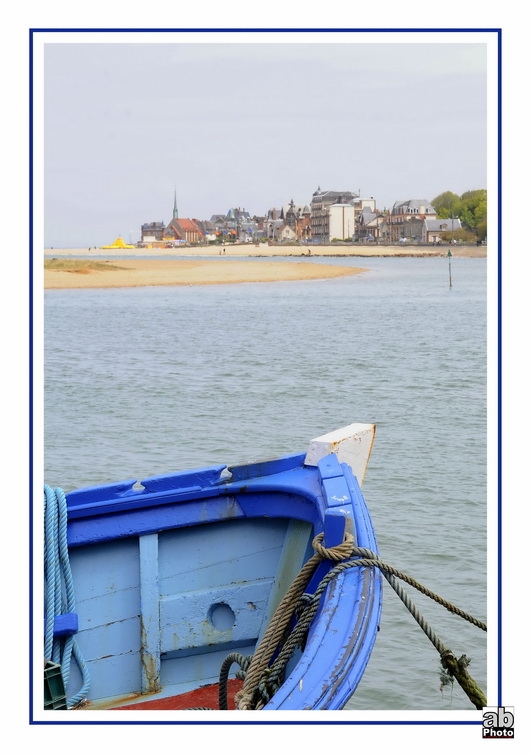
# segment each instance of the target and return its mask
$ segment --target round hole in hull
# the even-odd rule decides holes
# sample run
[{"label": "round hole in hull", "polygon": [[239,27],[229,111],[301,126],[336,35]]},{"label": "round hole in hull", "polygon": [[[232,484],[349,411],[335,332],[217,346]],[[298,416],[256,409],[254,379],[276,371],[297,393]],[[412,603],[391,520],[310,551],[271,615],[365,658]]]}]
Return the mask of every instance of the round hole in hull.
[{"label": "round hole in hull", "polygon": [[220,631],[230,630],[235,625],[235,615],[231,608],[225,603],[218,603],[211,606],[208,612],[208,619],[214,628]]}]

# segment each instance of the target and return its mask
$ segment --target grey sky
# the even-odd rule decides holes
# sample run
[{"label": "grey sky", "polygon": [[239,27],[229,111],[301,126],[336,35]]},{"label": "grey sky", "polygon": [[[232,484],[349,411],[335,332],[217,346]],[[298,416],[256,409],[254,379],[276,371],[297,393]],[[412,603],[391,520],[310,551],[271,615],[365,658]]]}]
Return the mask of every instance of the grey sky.
[{"label": "grey sky", "polygon": [[48,43],[44,51],[44,213],[45,247],[85,247],[111,243],[118,234],[135,243],[144,222],[171,220],[175,189],[180,216],[204,220],[237,206],[259,216],[290,201],[308,205],[316,188],[353,191],[376,198],[379,209],[389,208],[400,199],[433,198],[447,189],[456,193],[487,187],[486,143],[487,45],[482,42],[421,42],[399,43],[371,42],[368,33],[362,43],[227,43],[223,41],[162,43],[151,33],[148,43],[130,43],[122,33],[123,42]]}]

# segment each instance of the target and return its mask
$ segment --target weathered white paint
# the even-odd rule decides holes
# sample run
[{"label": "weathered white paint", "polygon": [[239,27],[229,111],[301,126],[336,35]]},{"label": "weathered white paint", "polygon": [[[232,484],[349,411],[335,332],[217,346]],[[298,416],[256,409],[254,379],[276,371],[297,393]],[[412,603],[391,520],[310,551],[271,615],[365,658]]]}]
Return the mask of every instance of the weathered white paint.
[{"label": "weathered white paint", "polygon": [[330,453],[335,453],[341,463],[348,463],[361,486],[362,484],[375,437],[375,424],[354,423],[316,438],[310,441],[305,460],[305,465],[316,466],[319,460]]}]

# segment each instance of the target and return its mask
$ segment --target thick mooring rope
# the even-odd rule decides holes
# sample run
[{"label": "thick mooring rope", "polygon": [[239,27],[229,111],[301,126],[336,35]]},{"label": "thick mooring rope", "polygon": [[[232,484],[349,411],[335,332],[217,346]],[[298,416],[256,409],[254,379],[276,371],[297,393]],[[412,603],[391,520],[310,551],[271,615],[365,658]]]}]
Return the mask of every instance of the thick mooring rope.
[{"label": "thick mooring rope", "polygon": [[[278,607],[252,660],[242,689],[235,697],[237,709],[262,709],[282,683],[287,663],[297,647],[302,645],[318,609],[321,596],[332,578],[352,567],[378,567],[440,654],[442,666],[451,680],[455,678],[477,709],[487,706],[486,697],[467,671],[468,661],[464,654],[458,661],[452,651],[448,650],[432,630],[396,579],[401,579],[451,612],[485,631],[487,630],[486,623],[475,618],[441,597],[415,580],[381,560],[377,554],[368,549],[355,547],[352,535],[347,534],[342,545],[328,550],[322,546],[322,533],[312,542],[316,553],[306,564]],[[313,595],[304,594],[303,590],[309,581],[317,564],[327,557],[337,563],[324,577]],[[285,636],[285,630],[294,614],[300,619],[289,636]],[[279,651],[275,661],[268,666],[275,651]]]},{"label": "thick mooring rope", "polygon": [[54,637],[54,624],[56,616],[69,613],[75,613],[75,596],[68,552],[67,535],[67,509],[65,492],[60,488],[53,489],[45,484],[44,489],[44,512],[45,522],[44,529],[45,537],[44,546],[45,566],[44,570],[45,586],[45,627],[44,658],[60,666],[65,690],[69,680],[72,655],[81,670],[83,684],[79,692],[67,700],[67,708],[75,707],[86,698],[90,685],[88,670],[73,634],[67,637]]},{"label": "thick mooring rope", "polygon": [[[421,615],[416,607],[393,576],[383,572],[387,580],[438,651],[440,655],[442,666],[451,680],[455,678],[475,707],[480,710],[487,705],[487,699],[476,683],[471,677],[467,670],[469,663],[468,659],[464,654],[458,661],[452,651],[446,648]],[[476,620],[465,614],[460,616],[484,630],[487,630],[486,624]],[[449,603],[445,603],[447,609],[460,615],[462,613]]]},{"label": "thick mooring rope", "polygon": [[326,559],[330,559],[337,562],[352,555],[353,538],[350,534],[341,545],[331,548],[324,548],[322,544],[323,534],[319,534],[313,541],[314,554],[303,567],[277,608],[253,656],[244,681],[243,689],[236,696],[236,708],[241,709],[260,709],[263,705],[263,700],[255,702],[253,698],[268,665],[293,615],[301,597],[315,570],[319,563]]}]

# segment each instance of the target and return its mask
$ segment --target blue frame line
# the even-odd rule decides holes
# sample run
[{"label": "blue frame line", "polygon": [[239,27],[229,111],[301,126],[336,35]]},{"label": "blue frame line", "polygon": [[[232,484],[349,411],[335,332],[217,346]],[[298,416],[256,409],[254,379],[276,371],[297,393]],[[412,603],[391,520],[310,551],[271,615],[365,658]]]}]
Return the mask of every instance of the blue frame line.
[{"label": "blue frame line", "polygon": [[33,472],[34,464],[33,441],[33,349],[34,339],[33,318],[34,314],[33,299],[33,214],[34,206],[33,191],[34,187],[33,180],[34,167],[33,162],[33,127],[34,122],[33,101],[33,89],[34,85],[33,70],[34,57],[32,33],[30,29],[29,42],[29,136],[29,195],[28,199],[29,243],[28,255],[29,267],[28,283],[29,287],[29,344],[29,373],[28,377],[29,389],[29,410],[28,414],[29,422],[29,467],[28,471],[29,487],[29,572],[30,576],[29,591],[29,701],[29,723],[33,722],[33,674],[32,670],[34,661],[32,636],[34,623],[33,598],[33,584],[32,580],[34,543],[33,534],[33,516],[34,512],[33,503],[34,476]]},{"label": "blue frame line", "polygon": [[34,418],[33,396],[34,380],[33,375],[34,317],[33,294],[34,277],[33,272],[33,250],[34,236],[33,221],[34,199],[34,110],[33,106],[34,80],[33,72],[34,58],[34,35],[41,33],[204,33],[291,33],[423,33],[488,33],[497,35],[498,82],[497,99],[498,150],[497,155],[498,177],[497,181],[498,195],[497,211],[498,219],[498,282],[497,286],[498,304],[498,393],[497,397],[498,437],[498,499],[497,512],[498,534],[498,618],[497,665],[498,676],[497,693],[497,706],[502,706],[502,576],[502,431],[502,326],[502,170],[502,29],[485,27],[471,28],[376,28],[370,27],[334,28],[221,28],[104,28],[37,27],[29,29],[29,190],[28,204],[29,224],[29,451],[29,570],[30,574],[29,593],[29,723],[35,725],[255,725],[319,725],[432,726],[439,725],[444,726],[481,725],[483,721],[394,721],[390,720],[366,721],[337,720],[327,721],[280,721],[262,720],[258,722],[248,721],[164,721],[75,721],[54,722],[34,719],[33,700],[33,633],[34,619],[32,574],[34,561],[33,556],[34,476],[33,424]]},{"label": "blue frame line", "polygon": [[497,110],[498,116],[498,150],[497,154],[498,186],[498,203],[497,207],[498,227],[498,279],[497,283],[498,299],[498,343],[497,347],[498,355],[498,394],[497,398],[498,436],[498,587],[498,615],[497,676],[498,680],[497,703],[498,707],[502,706],[502,618],[501,614],[502,598],[502,579],[503,575],[502,564],[502,181],[501,177],[502,173],[502,32],[498,29],[498,68],[497,72],[498,90]]}]

